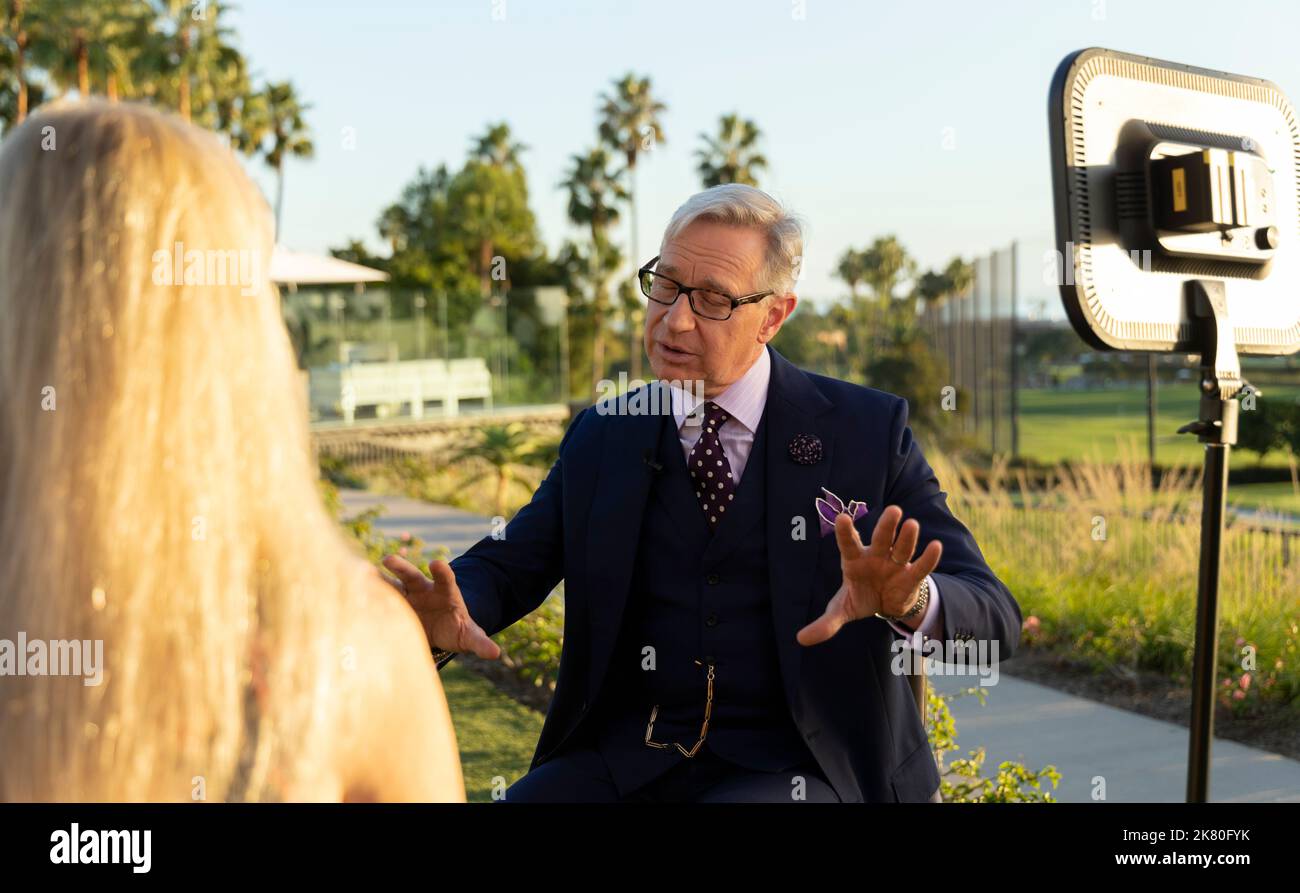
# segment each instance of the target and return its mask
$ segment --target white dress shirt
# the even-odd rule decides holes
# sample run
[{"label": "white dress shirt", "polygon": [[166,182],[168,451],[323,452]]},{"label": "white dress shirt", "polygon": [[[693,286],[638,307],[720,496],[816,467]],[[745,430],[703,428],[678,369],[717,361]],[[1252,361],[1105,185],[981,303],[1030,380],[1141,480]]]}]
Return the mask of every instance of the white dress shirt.
[{"label": "white dress shirt", "polygon": [[[754,441],[755,433],[764,411],[770,382],[771,361],[766,344],[745,374],[712,399],[731,417],[719,427],[718,435],[738,487]],[[687,418],[703,401],[698,393],[669,384],[671,403],[681,445],[687,460],[702,431],[698,416],[686,425]],[[895,631],[910,639],[918,632],[926,639],[939,634],[939,589],[932,577],[928,577],[930,588],[930,598],[921,624],[915,632],[901,624],[890,622]]]}]

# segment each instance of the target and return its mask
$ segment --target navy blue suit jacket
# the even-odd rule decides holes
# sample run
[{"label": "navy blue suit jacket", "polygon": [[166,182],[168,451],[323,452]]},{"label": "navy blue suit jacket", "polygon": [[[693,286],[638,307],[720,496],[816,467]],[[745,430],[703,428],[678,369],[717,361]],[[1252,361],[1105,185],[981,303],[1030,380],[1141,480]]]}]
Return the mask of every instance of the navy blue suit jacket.
[{"label": "navy blue suit jacket", "polygon": [[[934,576],[941,592],[944,640],[995,640],[1002,660],[1011,656],[1020,638],[1021,614],[1015,599],[986,563],[971,533],[947,510],[946,497],[907,425],[908,402],[891,394],[798,369],[770,346],[772,367],[766,408],[769,443],[766,467],[747,465],[745,474],[766,474],[767,551],[772,614],[785,690],[795,722],[842,801],[927,801],[939,785],[936,766],[906,677],[890,670],[896,658],[890,644],[899,637],[884,620],[871,618],[849,623],[831,640],[808,648],[796,643],[796,631],[820,615],[842,582],[835,536],[820,536],[814,502],[824,486],[844,499],[865,500],[870,512],[856,522],[865,543],[884,507],[896,503],[921,525],[918,552],[932,539],[942,540],[943,554]],[[657,446],[661,416],[610,413],[623,396],[585,409],[572,421],[561,443],[559,457],[529,503],[516,514],[500,539],[485,538],[450,564],[472,617],[491,636],[536,609],[563,578],[565,585],[564,641],[556,691],[531,765],[535,768],[556,752],[592,707],[605,676],[628,596],[642,518],[653,476],[643,457]],[[786,446],[799,433],[819,437],[824,457],[814,465],[795,464]],[[791,537],[794,516],[805,518],[806,538]]]}]

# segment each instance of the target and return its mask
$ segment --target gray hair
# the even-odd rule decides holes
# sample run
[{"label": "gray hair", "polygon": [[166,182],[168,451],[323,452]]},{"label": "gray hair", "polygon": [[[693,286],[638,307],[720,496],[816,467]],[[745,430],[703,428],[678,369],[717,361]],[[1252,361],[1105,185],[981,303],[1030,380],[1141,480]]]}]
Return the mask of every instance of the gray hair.
[{"label": "gray hair", "polygon": [[[768,243],[761,275],[760,290],[772,290],[778,295],[792,292],[802,263],[803,245],[803,222],[769,194],[751,186],[739,184],[724,184],[707,189],[692,196],[676,210],[665,229],[660,250],[695,220],[706,220],[738,227],[752,227],[761,229]],[[774,300],[770,295],[763,303]]]}]

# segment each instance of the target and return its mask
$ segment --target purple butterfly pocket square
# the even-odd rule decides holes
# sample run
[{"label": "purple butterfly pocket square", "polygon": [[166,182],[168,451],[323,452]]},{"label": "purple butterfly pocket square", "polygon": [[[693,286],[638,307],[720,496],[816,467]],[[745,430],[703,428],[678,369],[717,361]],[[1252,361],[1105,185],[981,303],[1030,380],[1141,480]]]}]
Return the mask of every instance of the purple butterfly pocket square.
[{"label": "purple butterfly pocket square", "polygon": [[826,495],[825,499],[818,497],[815,501],[822,538],[834,532],[836,517],[842,513],[847,513],[855,521],[869,513],[865,501],[852,500],[846,505],[842,499],[824,487],[821,491]]}]

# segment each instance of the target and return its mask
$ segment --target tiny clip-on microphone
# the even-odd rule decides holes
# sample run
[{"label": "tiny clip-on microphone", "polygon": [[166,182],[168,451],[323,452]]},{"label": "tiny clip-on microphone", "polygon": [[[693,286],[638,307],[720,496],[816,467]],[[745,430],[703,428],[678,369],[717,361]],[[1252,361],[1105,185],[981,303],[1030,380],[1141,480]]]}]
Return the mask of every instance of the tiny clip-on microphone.
[{"label": "tiny clip-on microphone", "polygon": [[663,470],[663,465],[655,460],[653,451],[648,449],[643,452],[643,459],[644,463],[657,473]]}]

